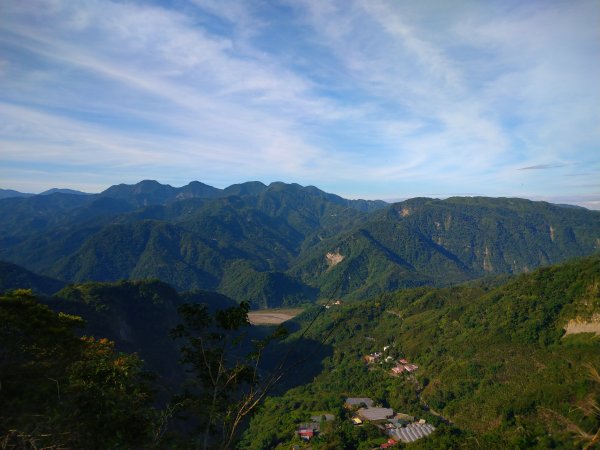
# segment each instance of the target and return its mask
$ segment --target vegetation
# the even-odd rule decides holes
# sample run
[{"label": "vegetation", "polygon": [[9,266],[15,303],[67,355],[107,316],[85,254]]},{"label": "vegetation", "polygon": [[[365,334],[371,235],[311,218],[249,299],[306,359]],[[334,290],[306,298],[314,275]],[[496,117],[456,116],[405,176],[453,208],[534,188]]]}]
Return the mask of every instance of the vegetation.
[{"label": "vegetation", "polygon": [[[337,415],[336,425],[310,443],[313,448],[334,448],[332,442],[344,442],[339,448],[364,448],[365,436],[349,438],[347,415],[341,408],[345,396],[368,396],[381,404],[432,422],[439,429],[430,437],[409,446],[415,448],[574,448],[592,441],[600,425],[596,407],[600,398],[600,386],[592,375],[600,366],[600,338],[591,334],[562,336],[565,323],[594,304],[596,313],[600,304],[600,257],[596,256],[520,276],[499,286],[482,282],[442,289],[422,288],[403,290],[358,304],[332,308],[316,322],[311,331],[313,338],[327,334],[334,353],[323,360],[323,370],[310,384],[290,390],[281,396],[269,399],[253,419],[243,441],[248,448],[286,448],[297,439],[294,433],[297,424],[308,419],[316,411],[328,411]],[[389,345],[386,355],[406,358],[420,367],[414,375],[391,376],[392,362],[366,366],[362,357]]]},{"label": "vegetation", "polygon": [[[303,444],[295,432],[300,422],[319,421],[321,432],[309,443],[313,449],[365,449],[380,446],[386,439],[372,423],[357,428],[349,420],[353,412],[342,407],[346,396],[372,397],[378,404],[424,419],[436,426],[434,435],[411,444],[409,448],[589,448],[598,444],[600,425],[600,337],[594,333],[564,334],[568,324],[600,325],[600,255],[550,266],[567,258],[592,254],[598,246],[599,213],[522,200],[478,198],[414,199],[392,205],[379,202],[349,201],[308,186],[249,182],[221,190],[196,182],[179,189],[147,181],[134,186],[118,185],[96,196],[57,194],[0,200],[0,256],[44,273],[43,277],[8,262],[0,266],[0,448],[284,448]],[[283,328],[249,326],[248,310],[300,304],[308,308]],[[392,375],[391,369],[401,357],[419,366],[417,372]],[[363,355],[381,351],[385,357],[367,366]]]},{"label": "vegetation", "polygon": [[0,261],[0,293],[26,287],[39,294],[52,295],[64,287],[64,283],[51,278],[38,275],[19,266],[9,263]]},{"label": "vegetation", "polygon": [[342,279],[338,295],[348,299],[365,299],[391,290],[429,285],[444,286],[490,275],[527,272],[539,266],[557,263],[568,258],[590,254],[597,248],[600,229],[600,213],[519,199],[455,198],[440,200],[421,198],[390,205],[380,202],[346,200],[313,187],[303,187],[296,184],[249,182],[221,190],[196,182],[177,189],[153,181],[144,181],[135,185],[117,185],[96,196],[57,194],[0,200],[0,258],[64,282],[107,281],[157,278],[182,291],[196,289],[215,290],[257,308],[293,305],[329,297]]},{"label": "vegetation", "polygon": [[138,356],[116,352],[113,343],[105,339],[77,338],[72,331],[83,323],[80,317],[52,312],[49,308],[36,302],[30,291],[21,290],[0,297],[0,402],[0,442],[3,448],[134,448],[152,445],[155,411],[151,406],[153,397],[150,381],[142,370],[142,363]]}]

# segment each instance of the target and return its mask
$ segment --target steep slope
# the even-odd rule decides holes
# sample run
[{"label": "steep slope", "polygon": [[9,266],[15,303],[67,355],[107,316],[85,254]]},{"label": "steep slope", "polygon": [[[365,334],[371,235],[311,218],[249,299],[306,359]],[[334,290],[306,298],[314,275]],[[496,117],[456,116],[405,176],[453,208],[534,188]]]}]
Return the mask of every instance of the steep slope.
[{"label": "steep slope", "polygon": [[172,390],[184,375],[184,367],[179,364],[180,353],[177,344],[170,336],[171,330],[181,322],[178,309],[183,304],[206,304],[210,311],[222,310],[238,304],[234,300],[224,295],[213,292],[200,290],[178,293],[169,285],[157,280],[146,280],[142,281],[122,281],[111,283],[91,282],[66,286],[52,297],[40,300],[56,311],[81,316],[85,321],[85,326],[81,333],[90,336],[101,336],[115,341],[120,351],[138,353],[146,363],[146,369],[156,372],[163,378],[158,384],[163,389],[166,383]]},{"label": "steep slope", "polygon": [[30,289],[37,294],[52,295],[64,287],[64,283],[58,280],[43,276],[38,275],[19,266],[14,264],[0,261],[0,293],[6,292],[10,290],[19,289]]},{"label": "steep slope", "polygon": [[[271,448],[292,443],[296,426],[316,411],[333,411],[340,421],[329,434],[311,442],[312,448],[331,448],[334,442],[345,442],[346,448],[357,448],[365,437],[344,426],[349,417],[338,409],[346,396],[370,397],[397,411],[424,418],[439,428],[431,437],[410,446],[417,448],[581,448],[580,442],[588,442],[600,427],[600,417],[594,414],[593,402],[600,402],[600,381],[593,376],[600,368],[600,339],[591,333],[565,335],[565,329],[573,318],[588,320],[600,314],[600,255],[520,275],[497,287],[482,282],[444,289],[420,288],[389,293],[363,303],[332,308],[318,318],[307,336],[317,341],[328,337],[327,344],[333,345],[333,355],[323,360],[323,371],[310,383],[267,401],[260,414],[253,419],[244,444],[246,448]],[[401,357],[419,366],[416,372],[394,376],[390,370]],[[366,366],[363,356],[376,351],[383,352],[382,362]],[[312,311],[299,318],[302,325],[310,323],[317,311]]]},{"label": "steep slope", "polygon": [[[414,199],[388,206],[382,202],[344,199],[311,186],[305,187],[296,184],[248,182],[220,190],[198,182],[177,188],[147,180],[134,185],[117,185],[97,195],[56,194],[0,200],[0,257],[39,273],[66,281],[102,280],[107,281],[129,278],[158,278],[173,284],[178,289],[218,289],[231,295],[256,295],[262,299],[243,297],[238,299],[264,305],[267,293],[276,294],[270,286],[274,277],[286,285],[276,295],[275,304],[303,301],[334,294],[351,298],[362,298],[402,287],[412,287],[426,284],[445,285],[485,276],[524,272],[571,257],[589,254],[600,247],[600,213],[579,208],[566,208],[546,203],[516,199],[452,198],[446,200]],[[245,289],[240,283],[251,278],[254,287]]]},{"label": "steep slope", "polygon": [[546,203],[519,199],[455,198],[440,200],[420,198],[402,202],[372,214],[367,221],[348,233],[325,240],[300,256],[289,271],[310,285],[329,291],[343,277],[354,277],[355,286],[348,286],[344,280],[341,293],[362,297],[387,290],[394,284],[388,274],[400,270],[406,274],[394,287],[417,285],[428,281],[437,284],[455,283],[482,276],[524,272],[540,266],[559,262],[567,258],[589,254],[600,247],[600,213],[581,209],[569,209]]},{"label": "steep slope", "polygon": [[[330,202],[324,192],[295,185],[274,183],[268,187],[255,182],[231,187],[234,192],[246,193],[242,196],[229,196],[210,199],[192,197],[133,210],[132,197],[139,202],[149,199],[163,201],[174,194],[173,189],[149,181],[133,186],[117,186],[110,189],[112,197],[103,195],[80,207],[64,212],[51,231],[41,232],[5,249],[2,253],[10,259],[60,279],[79,282],[88,280],[111,281],[128,278],[137,279],[156,278],[166,281],[181,290],[197,288],[216,289],[252,303],[273,306],[315,299],[316,291],[290,276],[282,273],[316,234],[332,234],[365,220],[365,215],[342,201]],[[242,287],[239,280],[253,280],[252,287]],[[201,191],[205,188],[198,184],[197,188]]]}]

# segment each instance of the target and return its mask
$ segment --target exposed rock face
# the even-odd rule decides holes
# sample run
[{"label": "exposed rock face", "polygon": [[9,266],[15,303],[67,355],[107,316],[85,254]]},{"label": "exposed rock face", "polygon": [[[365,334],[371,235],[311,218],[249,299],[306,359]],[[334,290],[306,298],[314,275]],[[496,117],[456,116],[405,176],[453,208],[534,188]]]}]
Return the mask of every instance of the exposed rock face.
[{"label": "exposed rock face", "polygon": [[329,268],[333,267],[341,262],[344,258],[345,257],[338,252],[329,252],[325,255],[326,257]]},{"label": "exposed rock face", "polygon": [[565,326],[565,336],[570,334],[585,333],[594,333],[600,336],[600,314],[594,314],[591,318],[583,319],[578,317],[569,321]]},{"label": "exposed rock face", "polygon": [[484,271],[488,272],[492,272],[493,271],[493,267],[491,263],[491,253],[488,247],[486,245],[484,254],[483,267]]},{"label": "exposed rock face", "polygon": [[403,207],[399,212],[399,213],[401,217],[405,217],[409,216],[412,212],[412,210],[411,209],[407,207]]}]

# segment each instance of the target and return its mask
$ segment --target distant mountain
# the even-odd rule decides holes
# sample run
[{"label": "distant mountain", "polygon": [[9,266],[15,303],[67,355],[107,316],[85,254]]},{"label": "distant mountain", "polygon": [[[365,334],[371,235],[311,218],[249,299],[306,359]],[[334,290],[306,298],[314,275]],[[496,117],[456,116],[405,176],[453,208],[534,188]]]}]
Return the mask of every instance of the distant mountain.
[{"label": "distant mountain", "polygon": [[38,275],[17,265],[11,263],[0,261],[0,293],[6,292],[10,290],[21,289],[30,289],[38,294],[51,295],[57,292],[64,287],[65,283],[58,280],[43,276]]},{"label": "distant mountain", "polygon": [[372,214],[367,221],[355,229],[320,243],[299,257],[289,272],[307,283],[330,292],[342,279],[341,293],[362,297],[392,289],[432,283],[436,285],[459,282],[487,275],[527,272],[538,266],[553,264],[570,257],[587,255],[600,248],[600,213],[582,209],[567,209],[543,202],[516,199],[473,197],[456,197],[443,200],[417,198],[398,203]]},{"label": "distant mountain", "polygon": [[36,194],[34,194],[24,193],[13,190],[7,189],[0,189],[0,199],[10,198],[17,197],[30,197],[34,195]]},{"label": "distant mountain", "polygon": [[56,188],[52,188],[41,193],[38,195],[49,195],[57,193],[63,194],[82,195],[91,195],[93,194],[86,193],[81,191],[69,189]]},{"label": "distant mountain", "polygon": [[217,290],[238,300],[249,300],[255,308],[301,303],[332,295],[354,298],[363,298],[398,288],[455,283],[490,275],[525,272],[541,265],[553,264],[571,257],[588,255],[600,248],[600,212],[511,198],[457,197],[442,200],[418,198],[390,205],[379,201],[350,200],[299,184],[247,182],[221,190],[196,181],[178,188],[147,180],[134,185],[116,185],[99,194],[79,195],[56,193],[50,195],[0,200],[0,258],[23,266],[30,270],[68,282],[101,281],[156,278],[169,283],[180,291],[195,289]]}]

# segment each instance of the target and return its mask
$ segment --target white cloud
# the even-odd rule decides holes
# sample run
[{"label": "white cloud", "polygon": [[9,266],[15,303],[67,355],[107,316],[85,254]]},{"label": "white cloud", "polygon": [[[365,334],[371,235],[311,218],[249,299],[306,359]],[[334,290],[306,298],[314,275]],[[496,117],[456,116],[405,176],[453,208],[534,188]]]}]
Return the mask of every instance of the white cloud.
[{"label": "white cloud", "polygon": [[415,189],[471,191],[466,183],[484,186],[490,193],[516,189],[527,174],[539,189],[548,189],[541,173],[519,172],[517,168],[553,164],[572,164],[563,174],[597,163],[600,140],[600,86],[594,81],[600,74],[600,32],[593,21],[599,5],[595,1],[527,3],[507,9],[502,2],[395,2],[379,0],[316,2],[308,0],[282,1],[267,5],[258,2],[199,0],[162,7],[127,1],[93,0],[74,2],[63,0],[20,2],[5,1],[0,22],[0,48],[5,49],[0,66],[0,79],[6,88],[0,97],[2,159],[11,163],[50,162],[61,154],[65,164],[77,165],[93,159],[99,172],[111,166],[147,173],[142,179],[167,171],[171,176],[194,177],[191,167],[202,166],[205,172],[230,173],[234,181],[260,177],[312,183],[349,183],[361,177],[381,189],[381,195],[395,195],[410,182]]}]

